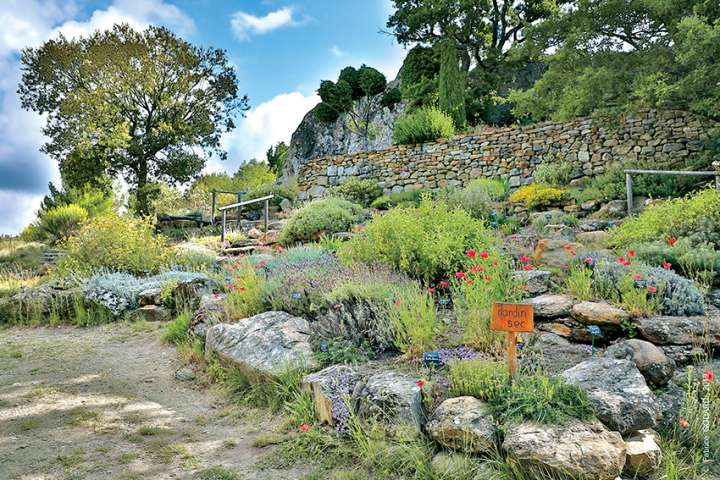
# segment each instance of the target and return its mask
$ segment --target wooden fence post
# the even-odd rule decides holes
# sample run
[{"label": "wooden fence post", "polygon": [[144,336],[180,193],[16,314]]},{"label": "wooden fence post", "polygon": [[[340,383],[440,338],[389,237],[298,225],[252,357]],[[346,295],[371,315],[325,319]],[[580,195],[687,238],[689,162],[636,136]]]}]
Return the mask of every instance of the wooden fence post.
[{"label": "wooden fence post", "polygon": [[627,205],[627,214],[630,215],[633,210],[633,181],[630,173],[626,173],[626,183]]},{"label": "wooden fence post", "polygon": [[212,192],[211,217],[211,225],[214,225],[215,223],[216,200],[216,192],[214,189]]},{"label": "wooden fence post", "polygon": [[265,200],[264,211],[264,230],[266,234],[268,232],[269,218],[269,200]]},{"label": "wooden fence post", "polygon": [[224,243],[225,240],[226,228],[227,210],[222,210],[222,218],[221,239],[221,243]]},{"label": "wooden fence post", "polygon": [[[240,230],[241,226],[241,208],[239,205],[237,208],[237,218],[238,230]],[[237,192],[237,203],[240,203],[242,200],[242,194],[241,192]]]}]

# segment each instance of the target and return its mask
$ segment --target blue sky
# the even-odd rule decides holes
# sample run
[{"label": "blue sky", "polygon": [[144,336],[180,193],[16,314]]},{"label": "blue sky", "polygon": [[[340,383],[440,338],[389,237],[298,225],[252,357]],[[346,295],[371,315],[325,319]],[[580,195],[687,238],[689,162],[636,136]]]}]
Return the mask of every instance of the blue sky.
[{"label": "blue sky", "polygon": [[1,0],[0,5],[0,21],[4,31],[0,33],[0,233],[16,233],[33,218],[50,181],[59,181],[56,164],[38,151],[44,140],[41,130],[44,122],[38,115],[21,110],[15,93],[20,75],[19,54],[23,47],[38,45],[61,32],[67,36],[80,36],[122,21],[141,29],[151,24],[167,26],[194,44],[225,49],[236,69],[241,91],[250,97],[252,108],[245,119],[238,120],[238,129],[224,137],[223,144],[229,153],[228,162],[209,161],[207,171],[227,170],[233,173],[241,162],[254,157],[262,159],[269,145],[281,140],[287,140],[304,115],[318,100],[315,92],[321,79],[335,79],[343,66],[366,63],[379,69],[391,79],[396,75],[405,53],[390,36],[380,33],[392,9],[390,0],[234,0]]}]

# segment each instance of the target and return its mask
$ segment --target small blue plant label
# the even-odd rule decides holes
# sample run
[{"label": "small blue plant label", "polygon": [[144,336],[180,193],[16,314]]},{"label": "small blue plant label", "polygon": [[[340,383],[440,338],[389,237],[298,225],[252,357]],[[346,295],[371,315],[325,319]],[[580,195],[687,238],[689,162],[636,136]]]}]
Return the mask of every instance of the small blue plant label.
[{"label": "small blue plant label", "polygon": [[423,363],[426,365],[442,365],[441,357],[440,352],[436,351],[430,352],[423,352]]},{"label": "small blue plant label", "polygon": [[447,307],[450,305],[451,301],[452,300],[448,297],[443,297],[438,300],[439,305],[443,307]]},{"label": "small blue plant label", "polygon": [[324,341],[321,342],[320,347],[320,351],[324,353],[328,352],[328,342],[324,340]]},{"label": "small blue plant label", "polygon": [[588,331],[592,337],[601,337],[602,335],[601,329],[596,325],[592,325],[588,327]]},{"label": "small blue plant label", "polygon": [[301,300],[302,296],[303,295],[299,292],[294,292],[291,294],[291,298],[294,300]]}]

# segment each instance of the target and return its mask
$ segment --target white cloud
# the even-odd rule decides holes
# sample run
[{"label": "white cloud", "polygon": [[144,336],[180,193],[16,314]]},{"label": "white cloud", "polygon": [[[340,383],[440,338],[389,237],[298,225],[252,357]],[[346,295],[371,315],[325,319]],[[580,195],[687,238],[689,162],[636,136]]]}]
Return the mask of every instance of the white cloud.
[{"label": "white cloud", "polygon": [[58,182],[59,176],[56,162],[38,151],[46,140],[41,131],[45,119],[35,113],[22,110],[16,92],[21,75],[19,66],[18,55],[23,48],[37,46],[61,32],[70,37],[87,34],[97,29],[109,28],[116,22],[126,22],[137,28],[144,28],[152,23],[165,25],[182,34],[190,34],[194,29],[193,20],[176,7],[161,0],[115,0],[107,8],[95,10],[85,21],[73,20],[79,11],[74,2],[65,0],[1,0],[0,5],[0,81],[0,233],[16,233],[31,221],[41,201],[49,181]]},{"label": "white cloud", "polygon": [[224,170],[235,173],[240,164],[250,159],[265,160],[267,148],[280,141],[288,143],[292,134],[300,123],[305,114],[313,108],[320,100],[318,96],[314,94],[306,96],[299,92],[292,92],[279,95],[268,101],[259,105],[248,112],[246,117],[240,121],[237,129],[223,137],[223,148],[229,153],[227,162],[210,161],[207,171],[219,171]]},{"label": "white cloud", "polygon": [[231,26],[234,33],[240,40],[249,40],[251,35],[259,35],[264,34],[282,27],[298,25],[298,23],[293,17],[293,11],[292,7],[285,7],[261,17],[259,17],[242,11],[238,11],[233,14],[231,18]]},{"label": "white cloud", "polygon": [[347,53],[341,49],[336,45],[333,45],[330,49],[330,53],[334,56],[339,58],[347,55]]}]

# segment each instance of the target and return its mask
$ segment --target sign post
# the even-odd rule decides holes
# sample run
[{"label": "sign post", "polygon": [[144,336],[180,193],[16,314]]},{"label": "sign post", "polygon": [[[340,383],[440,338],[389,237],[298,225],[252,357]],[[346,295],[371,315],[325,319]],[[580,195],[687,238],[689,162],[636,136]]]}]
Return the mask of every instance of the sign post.
[{"label": "sign post", "polygon": [[534,327],[533,308],[531,304],[494,303],[492,307],[491,330],[496,331],[503,331],[507,332],[507,349],[509,376],[511,380],[515,378],[517,373],[517,364],[516,335],[520,332],[532,332]]}]

